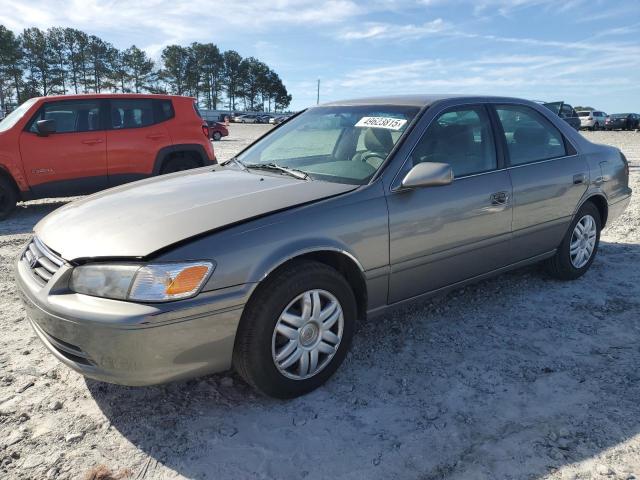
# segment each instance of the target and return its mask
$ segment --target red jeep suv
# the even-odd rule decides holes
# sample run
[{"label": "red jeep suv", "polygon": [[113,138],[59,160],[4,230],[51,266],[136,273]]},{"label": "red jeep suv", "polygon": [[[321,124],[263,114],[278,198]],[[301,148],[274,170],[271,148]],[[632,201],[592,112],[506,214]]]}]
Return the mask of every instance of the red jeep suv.
[{"label": "red jeep suv", "polygon": [[86,94],[32,98],[21,105],[0,122],[0,219],[6,217],[12,210],[18,200],[88,194],[124,183],[155,175],[183,170],[216,163],[207,124],[200,116],[193,98],[163,95],[115,94]]}]

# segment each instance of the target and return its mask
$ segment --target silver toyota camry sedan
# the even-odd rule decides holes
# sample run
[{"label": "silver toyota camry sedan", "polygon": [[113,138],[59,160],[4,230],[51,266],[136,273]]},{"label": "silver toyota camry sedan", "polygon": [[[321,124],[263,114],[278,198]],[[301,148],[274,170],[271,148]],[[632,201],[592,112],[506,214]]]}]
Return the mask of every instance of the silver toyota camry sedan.
[{"label": "silver toyota camry sedan", "polygon": [[630,201],[629,166],[620,150],[591,143],[543,106],[516,98],[414,95],[341,101],[311,108],[289,119],[224,164],[153,178],[102,192],[64,206],[42,220],[15,263],[17,283],[36,334],[59,361],[91,378],[128,385],[154,384],[235,368],[256,390],[275,397],[295,397],[317,388],[335,372],[347,353],[358,320],[401,303],[439,293],[520,266],[544,261],[553,277],[572,281],[586,272],[596,257],[601,229],[618,217]]}]

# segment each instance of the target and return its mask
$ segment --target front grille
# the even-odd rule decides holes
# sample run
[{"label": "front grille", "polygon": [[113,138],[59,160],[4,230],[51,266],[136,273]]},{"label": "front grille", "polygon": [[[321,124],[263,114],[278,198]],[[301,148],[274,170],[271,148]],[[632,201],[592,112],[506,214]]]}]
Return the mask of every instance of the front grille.
[{"label": "front grille", "polygon": [[23,254],[22,260],[28,267],[31,271],[35,279],[43,286],[48,282],[64,263],[62,259],[48,248],[36,237],[34,237]]}]

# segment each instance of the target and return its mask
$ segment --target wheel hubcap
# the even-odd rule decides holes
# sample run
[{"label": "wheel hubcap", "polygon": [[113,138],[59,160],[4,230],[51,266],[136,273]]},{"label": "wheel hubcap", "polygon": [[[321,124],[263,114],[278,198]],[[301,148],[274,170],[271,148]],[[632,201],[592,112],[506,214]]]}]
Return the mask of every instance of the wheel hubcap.
[{"label": "wheel hubcap", "polygon": [[584,215],[577,223],[572,234],[570,246],[570,257],[572,265],[578,269],[583,267],[587,264],[591,257],[595,248],[597,233],[596,223],[594,218],[590,215]]},{"label": "wheel hubcap", "polygon": [[337,298],[328,291],[316,289],[307,291],[299,295],[287,305],[277,321],[272,338],[272,358],[279,372],[290,379],[301,380],[309,378],[318,373],[328,365],[338,349],[342,338],[344,324],[343,311]]}]

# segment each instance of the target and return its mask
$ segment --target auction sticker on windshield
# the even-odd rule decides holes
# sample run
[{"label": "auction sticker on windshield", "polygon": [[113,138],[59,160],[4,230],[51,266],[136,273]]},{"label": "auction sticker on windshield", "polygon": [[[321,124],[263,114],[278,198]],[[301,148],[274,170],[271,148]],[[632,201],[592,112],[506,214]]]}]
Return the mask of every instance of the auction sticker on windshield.
[{"label": "auction sticker on windshield", "polygon": [[355,127],[359,127],[380,128],[392,130],[399,130],[407,123],[407,119],[402,119],[387,117],[362,117],[355,125]]}]

